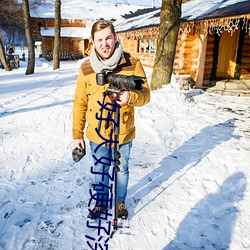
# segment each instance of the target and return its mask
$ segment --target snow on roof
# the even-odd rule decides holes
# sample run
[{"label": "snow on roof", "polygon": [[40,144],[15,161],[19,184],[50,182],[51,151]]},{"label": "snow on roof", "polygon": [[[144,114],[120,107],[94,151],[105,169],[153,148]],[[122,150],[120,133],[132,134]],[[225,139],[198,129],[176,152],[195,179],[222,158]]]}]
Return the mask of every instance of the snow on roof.
[{"label": "snow on roof", "polygon": [[124,19],[120,19],[115,22],[114,23],[116,31],[117,32],[125,31],[127,30],[138,29],[142,27],[147,27],[159,25],[160,21],[160,9],[157,9],[153,11],[145,14],[136,16],[132,18]]},{"label": "snow on roof", "polygon": [[[84,39],[89,39],[91,36],[91,28],[77,27],[61,27],[61,37],[76,37]],[[40,30],[42,36],[54,36],[54,30],[56,29],[49,27],[51,28],[45,28],[47,29],[41,28],[41,32]]]},{"label": "snow on roof", "polygon": [[[182,15],[181,17],[182,21],[189,21],[205,19],[228,16],[238,15],[250,13],[250,0],[192,0],[182,4]],[[145,27],[155,26],[160,24],[160,14],[161,8],[157,8],[151,12],[145,14],[134,16],[133,14],[131,18],[117,20],[114,24],[117,32],[119,32],[137,29]]]},{"label": "snow on roof", "polygon": [[[206,19],[206,18],[210,18],[209,15],[210,15],[216,11],[218,12],[220,10],[225,9],[232,8],[236,11],[231,13],[231,15],[243,14],[250,13],[250,4],[249,6],[250,1],[248,0],[195,0],[190,0],[192,1],[186,3],[182,5],[182,19],[188,21]],[[211,18],[226,16],[225,13],[223,15],[223,11],[220,11],[221,15],[212,17]],[[248,8],[244,8],[246,7],[247,2],[248,4]]]},{"label": "snow on roof", "polygon": [[[113,19],[119,19],[122,15],[127,14],[134,12],[139,9],[146,8],[150,8],[150,6],[137,5],[127,4],[118,4],[107,2],[98,2],[91,0],[84,0],[86,1],[78,0],[62,0],[61,9],[61,19],[69,19],[76,20],[74,19],[85,20],[96,20],[101,18],[110,20]],[[55,11],[55,5],[52,1],[48,1],[37,8],[30,10],[31,17],[50,18],[54,18],[55,16],[54,9]]]}]

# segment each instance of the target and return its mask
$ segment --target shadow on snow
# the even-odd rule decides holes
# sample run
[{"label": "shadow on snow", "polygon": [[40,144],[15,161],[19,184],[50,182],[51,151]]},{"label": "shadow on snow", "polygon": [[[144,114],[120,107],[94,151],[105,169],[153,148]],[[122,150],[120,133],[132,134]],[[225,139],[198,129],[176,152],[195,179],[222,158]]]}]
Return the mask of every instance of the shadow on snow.
[{"label": "shadow on snow", "polygon": [[0,113],[0,117],[6,117],[6,116],[18,114],[31,111],[39,110],[41,109],[53,107],[63,105],[70,103],[74,102],[72,101],[74,100],[67,100],[65,101],[57,102],[49,104],[40,105],[35,107],[26,108],[22,108],[17,110],[11,111],[6,111],[2,113]]},{"label": "shadow on snow", "polygon": [[229,249],[232,233],[239,210],[234,204],[243,199],[247,183],[246,176],[241,171],[232,175],[226,179],[220,188],[217,193],[208,195],[193,208],[190,211],[181,223],[176,233],[176,237],[163,249],[165,250],[195,249]]},{"label": "shadow on snow", "polygon": [[[214,148],[222,143],[227,141],[233,138],[239,139],[239,136],[235,136],[233,133],[235,128],[235,119],[230,119],[226,121],[212,126],[210,126],[205,128],[185,142],[177,149],[170,155],[161,160],[158,167],[138,181],[135,185],[131,186],[128,191],[129,197],[135,200],[137,200],[148,195],[155,189],[165,182],[175,173],[179,171],[189,165],[189,166],[185,172],[191,168],[196,167],[199,162],[209,154]],[[160,192],[139,210],[135,213],[138,213],[144,207],[149,203],[155,199],[169,187],[174,182],[170,183]],[[135,215],[134,210],[131,216]]]},{"label": "shadow on snow", "polygon": [[[181,241],[182,249],[186,249],[189,245],[191,250],[197,245],[201,248],[203,243],[209,244],[217,249],[223,249],[218,247],[227,248],[230,241],[231,229],[236,219],[237,209],[233,206],[233,202],[242,197],[237,193],[244,192],[246,184],[246,178],[242,173],[238,173],[227,179],[217,194],[210,195],[196,205],[185,218],[178,229],[177,238],[170,243],[164,250],[175,249]],[[159,196],[176,181],[182,176],[168,183],[157,192],[159,186],[168,181],[169,178],[179,171],[186,168],[182,175],[192,168],[197,166],[207,155],[219,145],[233,138],[239,139],[239,136],[234,135],[235,125],[235,119],[229,119],[227,121],[211,126],[205,128],[185,142],[170,155],[161,160],[158,167],[138,181],[137,183],[130,187],[128,192],[129,196],[129,200],[133,203],[150,194],[154,191],[154,196],[135,212],[136,208],[136,203],[130,211],[131,218],[138,213]],[[216,204],[217,200],[221,203]]]}]

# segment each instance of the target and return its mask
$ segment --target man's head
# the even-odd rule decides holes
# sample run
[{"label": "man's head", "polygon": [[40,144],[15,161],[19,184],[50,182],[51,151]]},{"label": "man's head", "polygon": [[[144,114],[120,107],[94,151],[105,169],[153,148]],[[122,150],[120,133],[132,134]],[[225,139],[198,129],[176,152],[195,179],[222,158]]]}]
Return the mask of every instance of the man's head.
[{"label": "man's head", "polygon": [[95,22],[93,26],[92,25],[91,35],[94,47],[95,47],[96,52],[100,55],[102,59],[109,59],[113,54],[115,49],[115,45],[117,41],[117,39],[114,28],[113,24],[110,22],[105,20],[102,20]]}]

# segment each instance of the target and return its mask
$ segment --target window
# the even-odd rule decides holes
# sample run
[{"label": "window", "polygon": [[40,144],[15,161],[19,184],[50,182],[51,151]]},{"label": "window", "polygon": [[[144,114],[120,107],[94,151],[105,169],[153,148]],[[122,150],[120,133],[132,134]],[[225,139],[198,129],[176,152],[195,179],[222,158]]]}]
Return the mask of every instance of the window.
[{"label": "window", "polygon": [[137,42],[137,52],[140,53],[155,53],[155,38],[141,38],[143,39],[138,39]]}]

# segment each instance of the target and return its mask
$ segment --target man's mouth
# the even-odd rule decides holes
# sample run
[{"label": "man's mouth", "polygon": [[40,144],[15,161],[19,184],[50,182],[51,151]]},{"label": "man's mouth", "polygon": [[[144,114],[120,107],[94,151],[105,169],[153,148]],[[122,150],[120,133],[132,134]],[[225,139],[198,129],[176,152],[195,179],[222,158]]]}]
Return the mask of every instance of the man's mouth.
[{"label": "man's mouth", "polygon": [[105,53],[108,53],[109,52],[109,48],[106,48],[102,50],[104,54]]}]

